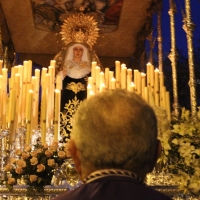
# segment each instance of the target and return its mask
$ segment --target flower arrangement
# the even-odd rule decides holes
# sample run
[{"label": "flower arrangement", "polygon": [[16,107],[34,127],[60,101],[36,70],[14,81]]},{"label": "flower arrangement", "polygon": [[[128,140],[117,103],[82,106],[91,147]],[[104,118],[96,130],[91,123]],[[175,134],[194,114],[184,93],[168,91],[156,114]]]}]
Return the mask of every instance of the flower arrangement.
[{"label": "flower arrangement", "polygon": [[167,114],[165,109],[159,106],[154,106],[153,108],[157,118],[157,120],[158,126],[157,124],[158,130],[158,138],[161,142],[162,148],[163,150],[161,156],[158,161],[158,163],[162,163],[160,164],[165,165],[168,161],[168,157],[169,151],[171,148],[169,144],[169,141],[171,137],[171,129],[170,122],[167,117]]},{"label": "flower arrangement", "polygon": [[5,171],[12,176],[7,178],[6,183],[7,187],[11,190],[13,187],[13,185],[16,185],[18,180],[25,179],[26,185],[29,185],[28,190],[29,193],[34,192],[42,192],[44,189],[44,185],[51,185],[51,180],[55,170],[59,168],[65,161],[65,159],[69,156],[68,151],[66,146],[59,147],[57,142],[53,142],[51,146],[38,144],[31,148],[30,146],[26,146],[23,151],[19,149],[15,151],[15,155],[14,158],[10,158],[5,166]]},{"label": "flower arrangement", "polygon": [[173,175],[173,180],[179,184],[179,190],[184,191],[184,193],[191,193],[196,194],[200,192],[200,111],[197,112],[197,120],[193,119],[189,110],[182,108],[180,119],[172,121],[172,128],[171,132],[172,132],[171,138],[169,144],[171,148],[168,155],[169,161],[169,167],[170,171]]}]

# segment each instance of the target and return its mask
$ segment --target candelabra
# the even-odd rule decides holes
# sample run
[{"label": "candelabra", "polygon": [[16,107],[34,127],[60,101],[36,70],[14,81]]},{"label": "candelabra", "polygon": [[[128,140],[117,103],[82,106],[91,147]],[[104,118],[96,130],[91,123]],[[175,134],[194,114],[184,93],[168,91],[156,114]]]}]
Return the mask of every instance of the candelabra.
[{"label": "candelabra", "polygon": [[177,118],[179,115],[179,103],[178,99],[177,76],[176,62],[177,58],[176,46],[175,33],[175,22],[174,17],[175,9],[175,5],[173,0],[170,0],[170,8],[169,13],[170,19],[170,23],[171,41],[171,51],[169,57],[170,61],[171,59],[172,67],[172,72],[173,90],[173,95],[174,101],[173,103],[174,113]]}]

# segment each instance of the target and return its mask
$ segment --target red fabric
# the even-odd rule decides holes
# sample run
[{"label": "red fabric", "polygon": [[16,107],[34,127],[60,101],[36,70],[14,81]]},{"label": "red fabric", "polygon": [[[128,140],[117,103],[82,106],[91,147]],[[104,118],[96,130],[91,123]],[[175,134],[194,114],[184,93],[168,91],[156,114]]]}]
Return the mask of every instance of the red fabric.
[{"label": "red fabric", "polygon": [[123,0],[119,0],[119,1],[108,9],[105,13],[105,24],[118,24],[120,17],[120,15],[123,3]]}]

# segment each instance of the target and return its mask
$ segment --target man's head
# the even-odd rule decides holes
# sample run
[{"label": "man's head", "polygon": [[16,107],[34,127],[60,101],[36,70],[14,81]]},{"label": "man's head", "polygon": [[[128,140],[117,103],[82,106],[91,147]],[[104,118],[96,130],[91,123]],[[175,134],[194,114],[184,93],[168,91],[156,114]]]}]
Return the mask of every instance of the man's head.
[{"label": "man's head", "polygon": [[83,178],[93,171],[100,169],[113,168],[129,170],[138,174],[142,178],[153,169],[157,156],[158,143],[157,140],[157,121],[153,109],[140,97],[134,93],[119,89],[101,93],[84,101],[78,109],[75,115],[73,126],[72,137],[69,145],[69,149],[73,158],[74,158],[77,169]]}]

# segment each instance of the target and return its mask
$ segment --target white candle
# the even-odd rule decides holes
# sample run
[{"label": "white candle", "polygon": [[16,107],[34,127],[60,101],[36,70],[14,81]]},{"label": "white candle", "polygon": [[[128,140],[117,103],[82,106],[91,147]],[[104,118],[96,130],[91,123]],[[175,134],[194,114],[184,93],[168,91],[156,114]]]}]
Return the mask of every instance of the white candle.
[{"label": "white candle", "polygon": [[0,60],[0,75],[2,75],[2,70],[3,64],[3,60]]},{"label": "white candle", "polygon": [[113,77],[111,80],[111,88],[112,90],[116,89],[116,79]]},{"label": "white candle", "polygon": [[120,70],[120,61],[115,61],[115,72],[116,84],[116,88],[120,88],[120,76],[121,78],[120,73],[121,73]]},{"label": "white candle", "polygon": [[170,120],[171,122],[171,113],[170,100],[170,94],[168,90],[166,93],[166,109],[169,122]]},{"label": "white candle", "polygon": [[28,106],[28,109],[26,117],[27,128],[26,137],[26,144],[29,145],[31,141],[30,140],[31,136],[32,138],[32,119],[33,103],[33,94],[34,94],[33,90],[29,90],[27,102]]},{"label": "white candle", "polygon": [[96,93],[99,92],[100,84],[100,68],[101,67],[97,66],[95,68],[95,72],[96,86]]},{"label": "white candle", "polygon": [[126,76],[127,72],[127,68],[125,64],[122,64],[121,67],[121,87],[122,89],[126,89],[126,85],[127,81],[126,78],[127,80],[127,74]]},{"label": "white candle", "polygon": [[111,89],[111,81],[114,76],[114,72],[113,71],[109,71],[109,89]]},{"label": "white candle", "polygon": [[53,66],[55,69],[56,63],[56,61],[55,60],[51,60],[50,62],[50,66]]},{"label": "white candle", "polygon": [[88,84],[87,87],[87,98],[89,98],[90,94],[91,90],[92,92],[92,88],[91,84]]},{"label": "white candle", "polygon": [[57,142],[58,142],[58,136],[60,132],[60,105],[61,97],[60,90],[55,90],[55,104],[54,108],[55,106],[54,119],[54,141]]},{"label": "white candle", "polygon": [[109,68],[105,68],[105,85],[106,89],[109,89]]}]

